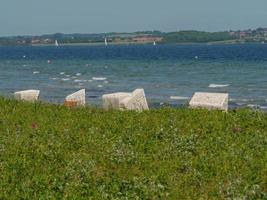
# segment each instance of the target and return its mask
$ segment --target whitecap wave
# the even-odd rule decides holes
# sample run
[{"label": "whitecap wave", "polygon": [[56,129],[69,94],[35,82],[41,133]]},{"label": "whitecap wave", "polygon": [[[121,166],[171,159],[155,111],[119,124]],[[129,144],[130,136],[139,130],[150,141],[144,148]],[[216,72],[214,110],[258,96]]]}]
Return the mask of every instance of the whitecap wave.
[{"label": "whitecap wave", "polygon": [[96,87],[101,88],[103,87],[103,85],[99,85]]},{"label": "whitecap wave", "polygon": [[81,76],[83,74],[80,73],[76,73],[76,76]]},{"label": "whitecap wave", "polygon": [[69,81],[71,79],[67,78],[64,78],[60,80],[64,81]]},{"label": "whitecap wave", "polygon": [[63,75],[65,74],[65,72],[61,72],[58,74]]},{"label": "whitecap wave", "polygon": [[39,74],[41,72],[37,71],[34,71],[33,74]]},{"label": "whitecap wave", "polygon": [[237,101],[248,102],[253,102],[255,100],[253,99],[240,99]]},{"label": "whitecap wave", "polygon": [[220,88],[227,87],[230,85],[228,84],[211,84],[210,83],[209,88]]},{"label": "whitecap wave", "polygon": [[107,79],[106,77],[93,77],[92,80],[99,81],[103,81]]},{"label": "whitecap wave", "polygon": [[191,99],[189,97],[177,96],[170,96],[170,99],[173,100],[186,100]]},{"label": "whitecap wave", "polygon": [[78,82],[76,83],[81,82],[87,82],[87,80],[77,79],[75,79],[74,82]]},{"label": "whitecap wave", "polygon": [[248,104],[247,106],[251,108],[258,108],[260,106],[256,104]]}]

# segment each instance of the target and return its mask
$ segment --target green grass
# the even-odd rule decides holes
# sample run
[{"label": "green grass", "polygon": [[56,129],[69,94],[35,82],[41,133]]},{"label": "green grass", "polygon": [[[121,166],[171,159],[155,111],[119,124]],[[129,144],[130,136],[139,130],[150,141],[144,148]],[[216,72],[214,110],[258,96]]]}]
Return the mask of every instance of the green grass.
[{"label": "green grass", "polygon": [[267,115],[263,113],[249,110],[234,110],[227,113],[216,111],[166,108],[142,112],[129,112],[111,111],[107,112],[96,108],[88,108],[68,109],[60,105],[36,104],[24,103],[0,98],[0,199],[267,199]]}]

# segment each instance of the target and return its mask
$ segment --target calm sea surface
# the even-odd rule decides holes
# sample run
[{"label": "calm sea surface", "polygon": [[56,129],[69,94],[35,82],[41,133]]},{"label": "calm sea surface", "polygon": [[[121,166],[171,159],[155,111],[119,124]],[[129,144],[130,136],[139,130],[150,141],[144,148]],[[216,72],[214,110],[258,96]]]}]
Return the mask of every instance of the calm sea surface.
[{"label": "calm sea surface", "polygon": [[150,105],[157,106],[164,104],[181,105],[188,103],[194,92],[200,91],[205,92],[228,92],[230,96],[230,107],[245,106],[267,109],[267,45],[262,44],[256,45],[246,45],[162,45],[154,46],[150,45],[100,46],[71,46],[49,47],[0,47],[0,95],[10,97],[15,91],[27,89],[41,89],[41,99],[48,102],[62,103],[65,96],[79,89],[86,88],[87,103],[96,104],[101,104],[101,95],[108,93],[123,91],[129,92],[137,88],[144,88]]}]

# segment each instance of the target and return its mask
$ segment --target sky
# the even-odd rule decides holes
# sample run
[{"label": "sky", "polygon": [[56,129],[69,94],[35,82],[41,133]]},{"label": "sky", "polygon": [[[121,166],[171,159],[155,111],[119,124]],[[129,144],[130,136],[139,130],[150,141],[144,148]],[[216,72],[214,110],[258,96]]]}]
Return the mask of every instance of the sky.
[{"label": "sky", "polygon": [[118,32],[130,32],[150,30],[158,30],[167,32],[171,31],[188,30],[201,30],[208,31],[235,30],[262,27],[267,27],[267,0],[0,0],[0,36],[31,35],[39,35],[51,33],[95,33]]}]

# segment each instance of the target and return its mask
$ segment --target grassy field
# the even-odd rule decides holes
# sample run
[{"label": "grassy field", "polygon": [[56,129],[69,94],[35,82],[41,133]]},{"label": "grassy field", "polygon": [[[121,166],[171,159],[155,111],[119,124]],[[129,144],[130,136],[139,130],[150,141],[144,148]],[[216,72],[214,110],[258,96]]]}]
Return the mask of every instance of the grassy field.
[{"label": "grassy field", "polygon": [[88,108],[68,109],[58,105],[21,103],[16,101],[0,98],[0,199],[267,199],[267,115],[263,113],[249,110],[234,110],[227,113],[216,111],[164,108],[140,113],[136,112],[105,111],[95,108]]}]

